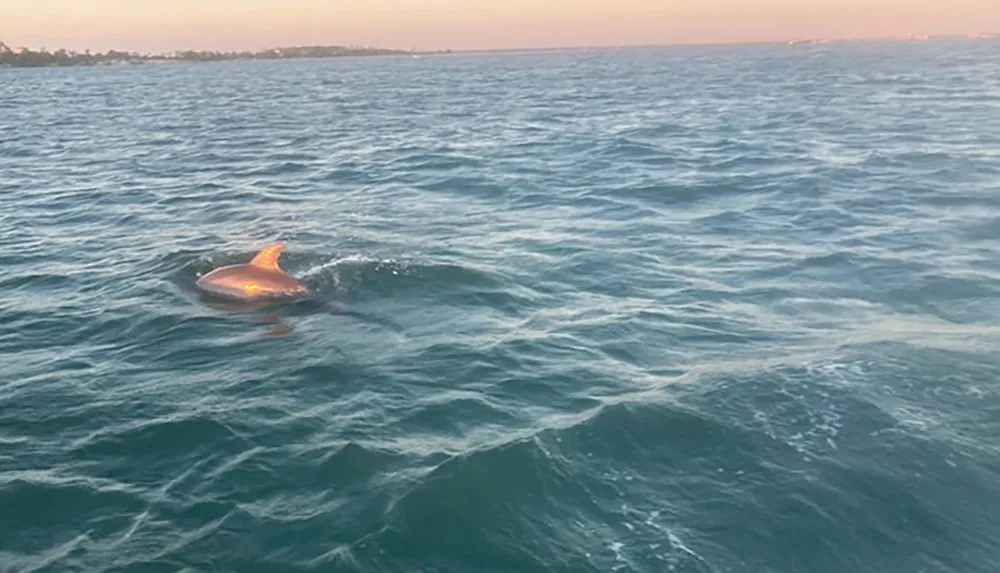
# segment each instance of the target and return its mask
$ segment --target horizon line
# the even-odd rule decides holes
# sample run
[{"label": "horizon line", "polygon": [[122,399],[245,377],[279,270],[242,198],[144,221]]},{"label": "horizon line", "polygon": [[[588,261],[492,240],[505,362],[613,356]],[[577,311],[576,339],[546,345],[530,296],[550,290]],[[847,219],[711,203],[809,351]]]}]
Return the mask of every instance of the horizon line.
[{"label": "horizon line", "polygon": [[[454,54],[516,52],[543,52],[548,51],[662,48],[692,46],[728,46],[784,44],[821,44],[839,42],[916,42],[947,39],[959,39],[976,40],[1000,38],[1000,32],[969,32],[962,33],[920,34],[916,33],[885,35],[857,36],[792,36],[781,39],[728,41],[710,40],[700,41],[696,40],[652,43],[576,44],[545,47],[444,48],[438,49],[390,48],[368,44],[293,44],[258,48],[222,49],[205,49],[177,48],[166,51],[146,51],[109,49],[106,51],[147,56],[161,56],[183,52],[234,54],[246,52],[259,53],[268,51],[311,47],[380,50],[409,54],[435,54],[439,55]],[[52,52],[61,50],[79,52],[87,52],[89,48],[71,50],[66,48],[51,49],[46,47],[15,46],[0,39],[0,45],[12,50],[23,50]]]}]

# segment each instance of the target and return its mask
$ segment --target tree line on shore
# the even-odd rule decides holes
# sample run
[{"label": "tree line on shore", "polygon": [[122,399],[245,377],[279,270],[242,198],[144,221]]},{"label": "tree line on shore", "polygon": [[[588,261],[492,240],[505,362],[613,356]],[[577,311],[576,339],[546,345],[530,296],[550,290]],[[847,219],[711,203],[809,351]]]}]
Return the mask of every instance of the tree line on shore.
[{"label": "tree line on shore", "polygon": [[307,46],[269,49],[261,51],[243,51],[237,52],[185,50],[171,53],[154,55],[112,50],[103,53],[79,52],[62,49],[51,52],[43,48],[37,51],[24,48],[13,49],[0,41],[0,67],[52,67],[124,64],[138,64],[154,61],[183,61],[202,62],[236,60],[261,60],[389,55],[409,54],[413,52],[367,47],[329,46]]}]

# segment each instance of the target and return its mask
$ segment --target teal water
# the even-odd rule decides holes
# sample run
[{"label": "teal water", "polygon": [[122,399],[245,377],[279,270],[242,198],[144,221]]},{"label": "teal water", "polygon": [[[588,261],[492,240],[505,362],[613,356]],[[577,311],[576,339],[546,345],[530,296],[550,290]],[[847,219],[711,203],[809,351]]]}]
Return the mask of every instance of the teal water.
[{"label": "teal water", "polygon": [[[725,47],[148,66],[139,68],[0,70],[0,572],[175,572],[996,572],[1000,566],[1000,55],[996,41]],[[287,242],[283,266],[350,313],[304,304],[241,314],[206,306],[192,291],[196,277],[219,265],[243,262],[274,239]],[[274,319],[292,329],[274,336]]]}]

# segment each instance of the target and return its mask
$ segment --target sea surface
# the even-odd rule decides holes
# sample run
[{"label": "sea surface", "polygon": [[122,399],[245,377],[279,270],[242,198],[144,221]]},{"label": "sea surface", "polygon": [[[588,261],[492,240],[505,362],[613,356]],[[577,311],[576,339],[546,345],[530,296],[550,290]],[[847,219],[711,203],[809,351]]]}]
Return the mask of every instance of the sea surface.
[{"label": "sea surface", "polygon": [[[3,573],[512,572],[995,573],[1000,570],[1000,42],[940,42],[719,46],[0,71],[0,569]],[[197,277],[219,266],[244,262],[274,240],[286,243],[281,265],[315,289],[318,300],[244,312],[207,305],[193,290]]]}]

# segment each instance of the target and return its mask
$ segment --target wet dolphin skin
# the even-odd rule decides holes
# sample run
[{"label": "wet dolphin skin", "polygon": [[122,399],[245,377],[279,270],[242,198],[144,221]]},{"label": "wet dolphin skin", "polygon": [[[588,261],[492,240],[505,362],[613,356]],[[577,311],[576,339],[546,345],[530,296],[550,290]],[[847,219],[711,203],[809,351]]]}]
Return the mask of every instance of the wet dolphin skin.
[{"label": "wet dolphin skin", "polygon": [[283,243],[275,243],[264,248],[247,264],[234,265],[218,268],[198,279],[196,286],[205,293],[228,299],[242,301],[253,301],[297,298],[310,294],[309,288],[304,284],[281,269],[277,261],[285,247]]}]

